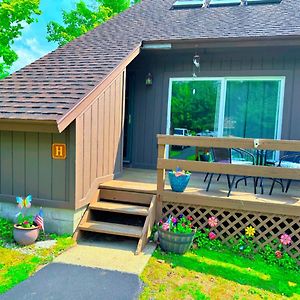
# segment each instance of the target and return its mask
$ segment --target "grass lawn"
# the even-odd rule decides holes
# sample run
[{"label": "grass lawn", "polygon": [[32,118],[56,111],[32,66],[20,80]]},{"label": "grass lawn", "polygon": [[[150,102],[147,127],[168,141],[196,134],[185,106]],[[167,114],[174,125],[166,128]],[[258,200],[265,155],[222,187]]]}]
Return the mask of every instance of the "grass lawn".
[{"label": "grass lawn", "polygon": [[167,254],[158,250],[155,251],[141,277],[145,284],[144,290],[140,297],[141,300],[156,299],[166,299],[170,300],[189,299],[255,299],[300,299],[300,277],[298,272],[284,270],[278,267],[268,265],[264,262],[256,259],[255,261],[236,255],[230,252],[220,252],[204,249],[199,249],[184,255]]},{"label": "grass lawn", "polygon": [[66,235],[62,236],[40,234],[39,241],[48,240],[56,240],[56,243],[49,248],[37,248],[33,245],[24,247],[17,246],[13,241],[12,231],[13,227],[12,223],[0,218],[0,295],[31,275],[43,265],[52,261],[54,257],[70,247],[74,244],[74,240],[69,236]]}]

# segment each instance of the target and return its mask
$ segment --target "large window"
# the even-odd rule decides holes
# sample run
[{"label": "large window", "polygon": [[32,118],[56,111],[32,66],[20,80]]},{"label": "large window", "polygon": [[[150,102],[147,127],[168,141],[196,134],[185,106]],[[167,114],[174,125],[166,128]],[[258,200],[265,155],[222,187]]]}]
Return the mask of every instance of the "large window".
[{"label": "large window", "polygon": [[230,136],[248,138],[260,138],[279,139],[281,136],[282,113],[285,77],[224,77],[222,78],[175,78],[170,80],[167,133],[176,135],[180,132],[184,135],[211,136]]}]

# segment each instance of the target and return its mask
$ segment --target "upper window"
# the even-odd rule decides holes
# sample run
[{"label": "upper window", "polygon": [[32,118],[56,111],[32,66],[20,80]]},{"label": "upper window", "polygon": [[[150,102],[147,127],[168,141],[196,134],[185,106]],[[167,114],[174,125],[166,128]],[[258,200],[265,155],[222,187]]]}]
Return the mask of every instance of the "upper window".
[{"label": "upper window", "polygon": [[[204,0],[178,0],[173,4],[173,8],[185,8],[190,7],[188,8],[197,7],[201,7],[203,4]],[[227,6],[240,5],[241,1],[239,0],[211,0],[210,5],[211,6]],[[247,4],[249,5],[262,4],[266,4],[279,3],[282,1],[280,0],[247,0]]]}]

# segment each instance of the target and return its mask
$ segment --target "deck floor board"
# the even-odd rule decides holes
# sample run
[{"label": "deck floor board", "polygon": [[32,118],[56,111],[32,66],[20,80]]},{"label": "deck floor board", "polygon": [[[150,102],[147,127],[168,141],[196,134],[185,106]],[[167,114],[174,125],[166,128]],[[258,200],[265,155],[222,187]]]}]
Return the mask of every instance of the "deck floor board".
[{"label": "deck floor board", "polygon": [[[247,186],[245,186],[243,181],[240,182],[237,189],[233,188],[231,195],[227,197],[228,189],[225,176],[221,177],[220,181],[216,180],[217,176],[214,177],[209,191],[205,192],[206,184],[204,181],[205,174],[199,173],[193,173],[188,187],[184,193],[185,195],[200,196],[215,199],[237,202],[241,205],[241,201],[252,202],[259,204],[270,204],[287,206],[291,206],[300,211],[300,185],[298,181],[293,181],[288,193],[282,193],[279,184],[276,184],[272,196],[268,195],[272,181],[271,179],[264,179],[264,194],[259,193],[261,188],[257,187],[257,194],[254,194],[253,179],[249,178],[247,181]],[[156,170],[137,169],[131,168],[125,168],[122,174],[119,178],[108,182],[102,185],[106,188],[116,189],[139,192],[143,192],[155,194],[156,192]],[[166,177],[166,191],[171,191],[167,176]]]}]

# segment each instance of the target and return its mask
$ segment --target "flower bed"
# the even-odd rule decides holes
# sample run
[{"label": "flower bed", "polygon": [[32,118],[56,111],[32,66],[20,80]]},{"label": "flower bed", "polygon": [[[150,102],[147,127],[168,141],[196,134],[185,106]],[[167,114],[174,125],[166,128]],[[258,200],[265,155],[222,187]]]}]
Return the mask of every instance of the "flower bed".
[{"label": "flower bed", "polygon": [[[213,232],[210,237],[226,247],[239,249],[241,246],[240,252],[246,255],[253,243],[252,252],[257,253],[268,253],[268,261],[274,260],[274,263],[286,264],[282,262],[288,257],[294,262],[300,264],[300,221],[299,217],[279,215],[245,211],[239,211],[232,209],[216,208],[201,206],[190,206],[187,204],[180,204],[163,202],[163,218],[172,215],[176,217],[181,214],[188,215],[193,218],[192,225],[198,229],[197,236],[202,234],[206,237],[206,242],[212,241],[209,238],[209,232]],[[216,226],[211,227],[209,223],[211,217],[217,218],[217,222]],[[254,228],[254,235],[248,238],[245,231],[248,226],[247,232],[251,233],[251,228]],[[250,242],[251,237],[252,243]]]}]

